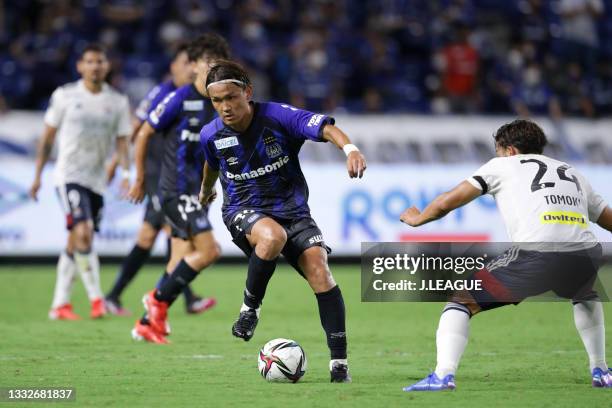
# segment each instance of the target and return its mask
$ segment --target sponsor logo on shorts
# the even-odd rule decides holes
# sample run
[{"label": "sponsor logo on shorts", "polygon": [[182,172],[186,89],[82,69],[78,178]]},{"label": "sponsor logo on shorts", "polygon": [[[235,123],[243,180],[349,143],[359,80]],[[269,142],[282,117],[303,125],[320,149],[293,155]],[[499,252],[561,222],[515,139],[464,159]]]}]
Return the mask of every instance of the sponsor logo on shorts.
[{"label": "sponsor logo on shorts", "polygon": [[268,174],[276,171],[282,167],[289,162],[289,156],[283,156],[276,161],[271,164],[264,166],[258,168],[249,172],[237,174],[226,171],[226,177],[231,180],[241,181],[245,180],[254,179]]},{"label": "sponsor logo on shorts", "polygon": [[209,222],[207,217],[200,217],[196,219],[196,224],[198,228],[206,228],[209,226]]},{"label": "sponsor logo on shorts", "polygon": [[199,111],[203,110],[204,106],[203,101],[201,100],[195,100],[189,101],[189,100],[183,102],[183,110],[186,111]]},{"label": "sponsor logo on shorts", "polygon": [[586,217],[582,214],[574,212],[564,211],[556,211],[554,212],[546,212],[541,215],[540,220],[542,224],[554,224],[577,225],[583,228],[587,228],[588,224]]},{"label": "sponsor logo on shorts", "polygon": [[257,219],[260,218],[260,214],[254,214],[247,219],[247,223],[251,223]]},{"label": "sponsor logo on shorts", "polygon": [[323,237],[320,233],[319,235],[312,236],[309,240],[309,244],[314,244],[323,242]]},{"label": "sponsor logo on shorts", "polygon": [[233,136],[232,137],[222,138],[224,139],[219,139],[214,141],[215,147],[219,150],[227,148],[234,146],[237,146],[239,143],[237,137]]}]

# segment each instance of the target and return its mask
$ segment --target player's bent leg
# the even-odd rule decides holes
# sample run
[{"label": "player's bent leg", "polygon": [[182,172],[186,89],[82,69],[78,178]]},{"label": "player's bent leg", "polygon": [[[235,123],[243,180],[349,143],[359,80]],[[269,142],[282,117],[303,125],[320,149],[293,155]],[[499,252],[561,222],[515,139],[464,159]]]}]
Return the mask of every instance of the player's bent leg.
[{"label": "player's bent leg", "polygon": [[276,221],[268,217],[258,218],[254,224],[245,226],[246,238],[250,246],[254,249],[250,254],[249,263],[242,305],[237,319],[232,326],[232,335],[247,341],[252,338],[259,319],[260,307],[263,301],[268,284],[276,268],[278,257],[287,241],[287,234],[284,228]]},{"label": "player's bent leg", "polygon": [[148,222],[144,220],[139,231],[136,243],[128,255],[123,262],[120,270],[111,289],[107,294],[105,298],[106,307],[112,315],[127,316],[131,314],[128,310],[122,307],[120,297],[123,292],[139,271],[150,256],[151,250],[160,231]]},{"label": "player's bent leg", "polygon": [[151,250],[155,242],[160,231],[160,229],[154,227],[153,225],[146,221],[144,221],[141,225],[138,233],[136,245],[142,248],[147,250]]},{"label": "player's bent leg", "polygon": [[77,320],[81,318],[74,313],[70,301],[72,288],[77,272],[73,254],[74,250],[74,246],[72,241],[72,234],[68,234],[68,241],[65,249],[60,255],[57,266],[57,277],[51,309],[49,312],[49,318],[53,320]]},{"label": "player's bent leg", "polygon": [[181,292],[185,286],[195,279],[200,270],[214,262],[220,255],[220,250],[213,236],[212,231],[208,230],[200,233],[191,239],[192,251],[187,254],[184,258],[180,260],[163,285],[158,289],[152,292],[146,297],[145,302],[149,314],[148,316],[150,324],[158,333],[164,333],[166,327],[167,309],[171,305]]},{"label": "player's bent leg", "polygon": [[334,280],[328,266],[326,250],[320,246],[313,246],[303,251],[298,260],[298,265],[315,293],[317,300],[321,324],[325,332],[328,346],[330,350],[330,366],[329,364],[331,382],[346,383],[351,382],[351,377],[348,368],[347,354],[346,321],[345,305],[341,291]]},{"label": "player's bent leg", "polygon": [[92,220],[83,220],[74,225],[72,232],[74,241],[75,251],[74,255],[76,266],[86,289],[91,305],[91,309],[90,318],[102,318],[106,313],[100,282],[99,271],[99,260],[97,254],[92,250],[93,230],[93,224]]},{"label": "player's bent leg", "polygon": [[605,337],[604,314],[602,304],[599,299],[574,301],[573,308],[575,325],[578,331],[588,355],[593,387],[600,388],[612,388],[612,378],[606,361],[605,352]]}]

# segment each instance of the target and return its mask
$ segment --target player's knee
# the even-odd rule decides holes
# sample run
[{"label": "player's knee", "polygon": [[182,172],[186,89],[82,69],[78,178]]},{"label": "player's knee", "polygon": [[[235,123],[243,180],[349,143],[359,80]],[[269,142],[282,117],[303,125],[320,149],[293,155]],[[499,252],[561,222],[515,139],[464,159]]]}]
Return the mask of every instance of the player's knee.
[{"label": "player's knee", "polygon": [[144,249],[151,249],[155,242],[157,235],[157,231],[150,227],[143,227],[140,231],[137,242],[138,246]]},{"label": "player's knee", "polygon": [[278,255],[284,246],[287,240],[287,236],[285,230],[281,228],[267,228],[260,231],[256,245],[258,255],[266,257],[270,256],[274,257]]},{"label": "player's knee", "polygon": [[329,290],[335,286],[335,282],[327,265],[325,264],[315,264],[308,267],[306,273],[306,277],[311,287],[317,292],[323,292]]},{"label": "player's knee", "polygon": [[215,241],[214,243],[201,250],[195,252],[189,256],[188,262],[198,267],[196,269],[200,270],[205,268],[215,262],[220,258],[221,254],[221,250],[219,245]]},{"label": "player's knee", "polygon": [[83,222],[76,225],[74,229],[73,235],[74,239],[74,246],[76,250],[82,251],[86,251],[90,249],[92,241],[92,229],[87,223]]}]

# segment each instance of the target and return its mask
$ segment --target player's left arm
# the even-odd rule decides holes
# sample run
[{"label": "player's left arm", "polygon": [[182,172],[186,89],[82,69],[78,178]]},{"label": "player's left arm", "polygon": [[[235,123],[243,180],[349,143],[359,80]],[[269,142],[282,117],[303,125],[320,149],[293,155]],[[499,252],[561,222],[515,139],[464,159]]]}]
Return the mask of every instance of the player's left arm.
[{"label": "player's left arm", "polygon": [[612,210],[608,205],[602,212],[598,219],[596,221],[598,225],[607,230],[611,232],[612,232]]},{"label": "player's left arm", "polygon": [[215,184],[219,176],[219,171],[212,168],[207,161],[204,165],[203,170],[203,175],[200,193],[199,194],[199,200],[202,205],[207,205],[211,203],[216,197],[216,193]]},{"label": "player's left arm", "polygon": [[116,138],[116,154],[117,162],[121,168],[121,180],[120,189],[122,196],[126,195],[129,189],[129,177],[130,173],[129,169],[130,165],[129,160],[129,152],[128,135],[123,135]]},{"label": "player's left arm", "polygon": [[347,168],[350,178],[361,178],[366,169],[366,163],[365,158],[354,144],[352,144],[348,136],[339,128],[331,124],[325,124],[322,133],[322,138],[327,141],[331,142],[339,148],[343,150],[347,156]]},{"label": "player's left arm", "polygon": [[443,217],[452,211],[467,204],[482,194],[482,191],[475,187],[467,181],[464,181],[450,191],[442,194],[437,197],[421,212],[414,206],[405,210],[400,217],[401,221],[411,226],[416,227],[420,226]]}]

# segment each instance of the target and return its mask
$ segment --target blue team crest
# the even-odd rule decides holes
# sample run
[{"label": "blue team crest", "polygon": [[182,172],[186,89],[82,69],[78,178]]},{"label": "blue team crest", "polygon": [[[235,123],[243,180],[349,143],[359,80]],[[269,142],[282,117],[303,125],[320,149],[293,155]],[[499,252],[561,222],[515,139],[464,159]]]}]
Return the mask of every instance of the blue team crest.
[{"label": "blue team crest", "polygon": [[266,145],[266,154],[267,154],[269,158],[275,158],[283,154],[283,151],[281,147],[278,143],[275,143],[270,145]]},{"label": "blue team crest", "polygon": [[263,140],[265,148],[266,153],[269,158],[275,158],[283,154],[283,150],[280,144],[276,141],[276,137],[273,131],[265,127],[263,134]]}]

